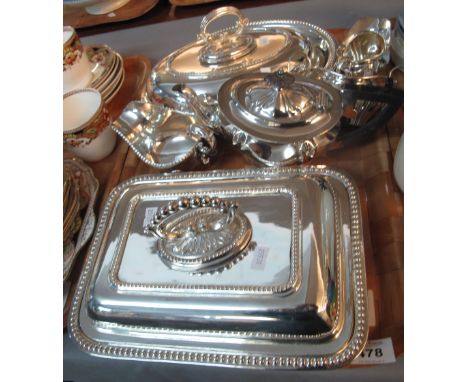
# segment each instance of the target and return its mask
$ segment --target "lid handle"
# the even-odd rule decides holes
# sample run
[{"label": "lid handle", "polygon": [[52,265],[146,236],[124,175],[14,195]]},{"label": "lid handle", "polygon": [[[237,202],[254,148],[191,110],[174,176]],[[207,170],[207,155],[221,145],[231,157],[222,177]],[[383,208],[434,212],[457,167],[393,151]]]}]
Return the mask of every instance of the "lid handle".
[{"label": "lid handle", "polygon": [[[185,236],[193,234],[198,231],[210,231],[214,232],[222,230],[225,226],[231,224],[237,212],[238,204],[234,202],[228,202],[216,197],[212,198],[206,195],[201,197],[197,195],[192,197],[182,197],[174,201],[169,202],[168,205],[157,209],[152,220],[145,228],[146,233],[150,233],[156,237],[171,240],[177,239]],[[177,213],[197,208],[213,208],[221,212],[225,217],[221,220],[210,223],[205,223],[202,225],[195,226],[192,224],[187,227],[186,231],[181,232],[175,231],[168,231],[164,223],[168,216]]]},{"label": "lid handle", "polygon": [[207,32],[207,28],[210,23],[217,19],[227,15],[237,16],[236,29],[235,34],[241,34],[246,24],[247,25],[249,21],[240,11],[240,10],[232,6],[225,6],[216,9],[207,14],[202,20],[200,27],[200,31],[199,38],[208,42],[213,39],[213,34]]},{"label": "lid handle", "polygon": [[[246,56],[253,51],[256,47],[255,39],[251,35],[243,33],[245,27],[250,22],[247,18],[243,16],[237,8],[230,6],[226,6],[214,10],[204,17],[201,23],[200,29],[201,29],[198,39],[202,41],[204,45],[199,53],[199,60],[202,65],[210,66],[211,65],[229,65]],[[228,28],[227,30],[210,33],[207,30],[208,25],[215,20],[226,15],[237,16],[237,20],[235,28]]]},{"label": "lid handle", "polygon": [[277,71],[266,75],[265,77],[265,81],[277,91],[290,88],[293,83],[295,82],[295,77],[291,74],[280,70]]}]

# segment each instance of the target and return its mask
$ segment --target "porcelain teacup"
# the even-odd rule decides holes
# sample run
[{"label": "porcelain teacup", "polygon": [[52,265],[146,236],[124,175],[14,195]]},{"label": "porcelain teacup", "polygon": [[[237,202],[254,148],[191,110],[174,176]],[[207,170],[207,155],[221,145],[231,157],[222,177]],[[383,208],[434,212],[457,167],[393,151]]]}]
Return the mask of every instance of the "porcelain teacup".
[{"label": "porcelain teacup", "polygon": [[116,142],[116,136],[111,128],[112,120],[99,91],[90,88],[76,89],[63,95],[63,141],[69,151],[87,161],[98,161],[109,155],[114,149]]},{"label": "porcelain teacup", "polygon": [[92,66],[88,58],[81,42],[75,30],[70,26],[65,26],[63,29],[63,92],[66,93],[75,89],[88,87],[92,79]]}]

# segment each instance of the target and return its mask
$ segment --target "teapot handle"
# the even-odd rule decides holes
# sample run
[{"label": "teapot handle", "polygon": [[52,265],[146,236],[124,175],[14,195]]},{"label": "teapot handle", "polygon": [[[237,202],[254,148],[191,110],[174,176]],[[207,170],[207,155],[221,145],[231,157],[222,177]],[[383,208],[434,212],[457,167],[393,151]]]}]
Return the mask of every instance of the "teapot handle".
[{"label": "teapot handle", "polygon": [[344,104],[353,105],[360,101],[362,104],[375,105],[377,111],[372,115],[370,119],[361,125],[350,120],[344,117],[341,118],[341,125],[337,140],[343,143],[344,146],[348,145],[358,143],[370,138],[391,119],[403,103],[404,99],[404,94],[403,90],[393,87],[392,79],[388,79],[388,84],[383,87],[379,86],[348,84],[344,85],[342,92],[342,96]]}]

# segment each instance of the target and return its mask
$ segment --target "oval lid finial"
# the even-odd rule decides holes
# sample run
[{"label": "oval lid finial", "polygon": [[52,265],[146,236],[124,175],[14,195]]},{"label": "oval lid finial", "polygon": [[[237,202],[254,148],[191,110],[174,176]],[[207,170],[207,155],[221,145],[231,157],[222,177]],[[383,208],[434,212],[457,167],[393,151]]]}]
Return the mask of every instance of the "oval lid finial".
[{"label": "oval lid finial", "polygon": [[196,273],[219,272],[230,267],[246,255],[245,251],[251,241],[252,229],[248,218],[238,210],[238,205],[233,202],[227,202],[217,198],[194,196],[190,198],[183,197],[171,202],[166,206],[158,209],[153,216],[152,222],[145,227],[146,233],[150,233],[158,238],[156,245],[157,252],[163,262],[171,269]]}]

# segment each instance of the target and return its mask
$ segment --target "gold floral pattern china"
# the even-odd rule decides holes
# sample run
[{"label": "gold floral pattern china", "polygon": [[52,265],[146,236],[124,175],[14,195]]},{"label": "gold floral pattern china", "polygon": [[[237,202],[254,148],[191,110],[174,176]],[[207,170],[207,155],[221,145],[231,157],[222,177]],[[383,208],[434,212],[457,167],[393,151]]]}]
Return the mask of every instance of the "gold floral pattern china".
[{"label": "gold floral pattern china", "polygon": [[63,166],[63,223],[64,227],[63,238],[63,279],[64,281],[69,277],[74,263],[79,252],[90,238],[94,229],[96,218],[94,211],[94,206],[98,190],[99,184],[92,171],[84,162],[77,158],[64,160]]},{"label": "gold floral pattern china", "polygon": [[85,48],[86,54],[92,65],[92,79],[89,87],[93,88],[101,92],[105,103],[109,103],[121,87],[124,81],[125,75],[123,60],[120,54],[114,51],[109,47],[105,45],[97,45],[95,46],[89,46]]}]

